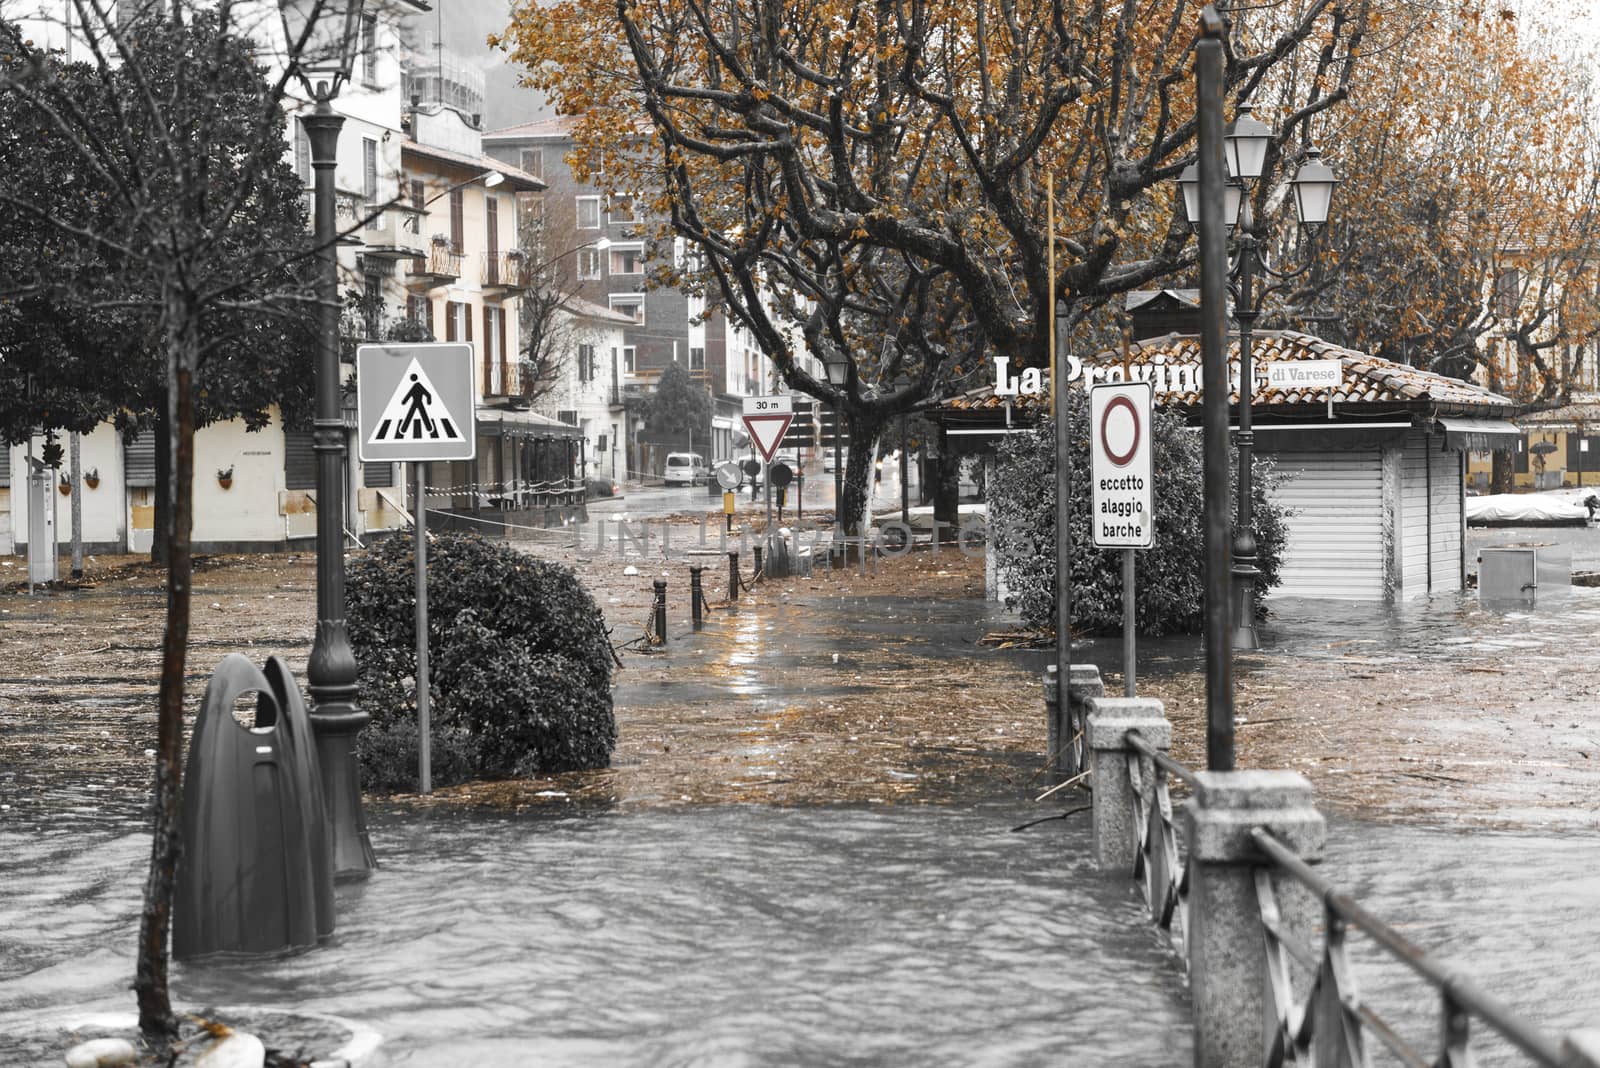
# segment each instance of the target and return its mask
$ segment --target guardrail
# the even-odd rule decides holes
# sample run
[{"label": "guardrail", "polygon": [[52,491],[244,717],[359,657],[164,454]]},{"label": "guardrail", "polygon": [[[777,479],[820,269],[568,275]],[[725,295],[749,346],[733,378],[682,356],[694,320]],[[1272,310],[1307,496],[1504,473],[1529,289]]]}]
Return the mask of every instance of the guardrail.
[{"label": "guardrail", "polygon": [[[1188,972],[1194,1009],[1195,1063],[1199,1068],[1296,1064],[1361,1068],[1369,1064],[1369,1039],[1375,1039],[1403,1064],[1417,1068],[1465,1068],[1473,1064],[1474,1021],[1506,1040],[1540,1068],[1600,1068],[1600,1029],[1579,1030],[1557,1041],[1395,930],[1316,872],[1325,828],[1305,777],[1285,771],[1198,772],[1169,757],[1171,728],[1161,703],[1150,698],[1083,698],[1082,733],[1092,791],[1093,844],[1096,861],[1104,868],[1131,872],[1156,926],[1169,933]],[[1428,982],[1438,993],[1440,1012],[1438,1051],[1429,1055],[1407,1041],[1358,994],[1346,951],[1346,933],[1351,926]],[[1192,793],[1182,812],[1186,833],[1181,850],[1168,779],[1180,780]],[[1073,694],[1079,689],[1078,665],[1073,665]]]}]

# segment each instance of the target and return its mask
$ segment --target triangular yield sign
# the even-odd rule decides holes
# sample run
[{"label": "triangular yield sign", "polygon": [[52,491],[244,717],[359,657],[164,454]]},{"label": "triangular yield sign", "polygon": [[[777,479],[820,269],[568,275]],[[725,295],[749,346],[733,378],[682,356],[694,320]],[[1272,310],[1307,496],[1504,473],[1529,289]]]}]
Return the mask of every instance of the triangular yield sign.
[{"label": "triangular yield sign", "polygon": [[376,426],[366,444],[397,443],[412,441],[461,442],[465,440],[457,428],[458,424],[439,397],[433,384],[416,359],[412,360],[397,384],[391,398],[378,418]]},{"label": "triangular yield sign", "polygon": [[766,461],[771,462],[781,439],[793,420],[793,413],[743,415],[743,421],[752,440]]}]

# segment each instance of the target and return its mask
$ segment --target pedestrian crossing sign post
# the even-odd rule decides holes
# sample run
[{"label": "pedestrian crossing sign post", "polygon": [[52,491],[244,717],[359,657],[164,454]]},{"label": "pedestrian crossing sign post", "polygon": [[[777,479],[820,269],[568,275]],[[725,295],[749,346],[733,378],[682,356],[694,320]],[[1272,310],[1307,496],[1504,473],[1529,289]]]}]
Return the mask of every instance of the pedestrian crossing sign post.
[{"label": "pedestrian crossing sign post", "polygon": [[448,342],[415,344],[363,345],[357,348],[358,456],[364,462],[471,460],[475,457],[475,416],[476,398],[471,345]]}]

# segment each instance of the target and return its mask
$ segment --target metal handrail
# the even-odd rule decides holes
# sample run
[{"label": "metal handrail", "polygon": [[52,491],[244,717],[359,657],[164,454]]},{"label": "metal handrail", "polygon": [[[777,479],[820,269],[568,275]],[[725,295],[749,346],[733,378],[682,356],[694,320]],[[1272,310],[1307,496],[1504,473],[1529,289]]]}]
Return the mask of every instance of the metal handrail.
[{"label": "metal handrail", "polygon": [[[1347,924],[1355,926],[1440,991],[1444,1021],[1442,1032],[1446,1041],[1464,1048],[1467,1038],[1465,1015],[1476,1016],[1540,1064],[1552,1068],[1560,1068],[1562,1060],[1558,1044],[1516,1017],[1508,1006],[1415,945],[1316,872],[1298,854],[1263,827],[1251,830],[1251,838],[1264,855],[1280,870],[1320,897],[1327,912],[1330,944],[1335,930]],[[1353,990],[1343,990],[1341,1000],[1349,1011],[1400,1055],[1414,1063],[1429,1063],[1408,1046],[1375,1014],[1355,998]],[[1315,959],[1314,953],[1281,937],[1282,930],[1268,930],[1278,944],[1302,962]],[[1307,1000],[1307,1011],[1315,1003],[1315,990]],[[1444,1063],[1457,1063],[1446,1052]],[[1264,926],[1270,917],[1263,915]]]},{"label": "metal handrail", "polygon": [[1134,728],[1126,732],[1126,740],[1129,745],[1154,761],[1156,765],[1186,784],[1192,789],[1199,789],[1199,781],[1194,771],[1171,757],[1167,753],[1156,748]]},{"label": "metal handrail", "polygon": [[[1196,781],[1192,772],[1152,746],[1134,729],[1124,735],[1129,748],[1125,754],[1134,807],[1133,828],[1136,848],[1132,877],[1142,892],[1153,923],[1173,936],[1180,951],[1180,959],[1187,965],[1188,911],[1190,868],[1187,855],[1180,855],[1166,775],[1169,771],[1193,786]],[[1147,787],[1140,756],[1152,759],[1151,781]]]}]

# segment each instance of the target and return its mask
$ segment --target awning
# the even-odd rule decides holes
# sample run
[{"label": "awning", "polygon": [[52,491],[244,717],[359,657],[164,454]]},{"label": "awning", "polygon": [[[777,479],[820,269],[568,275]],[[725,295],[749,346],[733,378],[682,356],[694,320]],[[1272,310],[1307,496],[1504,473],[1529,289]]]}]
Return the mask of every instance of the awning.
[{"label": "awning", "polygon": [[1445,448],[1477,452],[1514,450],[1523,436],[1523,430],[1507,420],[1479,419],[1440,416],[1435,420],[1434,429],[1445,436]]}]

